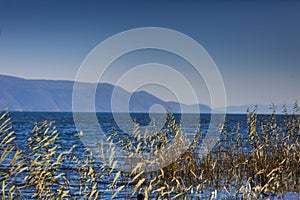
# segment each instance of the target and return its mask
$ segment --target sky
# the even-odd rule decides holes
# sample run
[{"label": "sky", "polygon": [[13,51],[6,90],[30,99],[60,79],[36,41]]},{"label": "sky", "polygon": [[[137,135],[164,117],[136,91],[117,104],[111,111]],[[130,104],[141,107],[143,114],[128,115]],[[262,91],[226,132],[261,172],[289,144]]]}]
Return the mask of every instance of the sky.
[{"label": "sky", "polygon": [[[78,70],[84,59],[99,43],[112,36],[126,30],[143,27],[163,27],[181,32],[192,38],[204,47],[217,66],[223,79],[227,98],[227,105],[268,104],[272,103],[279,104],[285,103],[291,104],[296,100],[300,100],[300,1],[294,1],[168,1],[164,0],[144,1],[87,1],[69,0],[57,1],[53,0],[43,1],[25,0],[27,1],[0,0],[0,74],[9,75],[32,79],[74,80]],[[112,75],[123,70],[122,66],[135,63],[134,59],[124,59],[116,63]],[[162,63],[168,62],[171,56],[157,52],[150,52],[150,57],[161,58]],[[136,54],[137,63],[150,62],[145,51]],[[199,81],[199,88],[205,91],[205,83]],[[182,102],[188,104],[195,103],[186,98]],[[151,91],[153,93],[166,99],[160,92]],[[208,99],[204,97],[200,103],[207,103]],[[188,66],[182,65],[181,70],[185,71]],[[168,63],[175,65],[182,61]],[[142,73],[140,77],[147,76]],[[125,84],[125,89],[130,89]]]}]

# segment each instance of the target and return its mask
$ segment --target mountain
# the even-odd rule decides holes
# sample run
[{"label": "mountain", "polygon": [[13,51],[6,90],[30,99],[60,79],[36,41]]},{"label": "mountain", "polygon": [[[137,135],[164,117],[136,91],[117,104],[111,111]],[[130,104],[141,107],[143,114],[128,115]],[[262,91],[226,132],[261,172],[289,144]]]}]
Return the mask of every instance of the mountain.
[{"label": "mountain", "polygon": [[[8,108],[12,111],[63,111],[68,112],[72,111],[72,98],[74,81],[42,80],[30,80],[4,75],[0,75],[0,109],[2,110]],[[175,112],[180,112],[180,108],[187,112],[193,113],[196,109],[199,106],[201,113],[210,113],[211,109],[207,106],[204,105],[186,105],[175,102],[166,102],[151,94],[144,91],[140,91],[131,93],[119,87],[106,83],[97,84],[97,85],[90,83],[78,83],[79,86],[81,102],[88,102],[88,91],[89,91],[96,86],[95,101],[95,107],[97,112],[112,112],[112,108],[111,103],[113,91],[115,90],[115,99],[113,107],[115,112],[126,112],[128,111],[124,105],[129,105],[129,112],[149,112],[149,109],[155,104],[159,104],[167,109],[171,109]],[[83,105],[79,110],[88,112],[93,110],[91,106],[90,107]],[[129,99],[129,103],[125,103],[127,99]]]},{"label": "mountain", "polygon": [[[226,111],[227,113],[232,114],[243,114],[247,113],[247,110],[251,111],[255,110],[256,105],[252,104],[251,105],[247,105],[231,106],[227,106]],[[273,109],[272,105],[257,105],[256,113],[259,114],[271,114],[273,110]],[[290,104],[276,104],[275,107],[276,113],[279,114],[283,114],[283,106],[285,105],[289,114],[293,112],[294,105]]]},{"label": "mountain", "polygon": [[73,82],[69,81],[55,81],[33,80],[28,80],[20,78],[8,76],[0,75],[0,109],[7,108],[11,110],[38,111],[66,111],[71,110],[72,94]]}]

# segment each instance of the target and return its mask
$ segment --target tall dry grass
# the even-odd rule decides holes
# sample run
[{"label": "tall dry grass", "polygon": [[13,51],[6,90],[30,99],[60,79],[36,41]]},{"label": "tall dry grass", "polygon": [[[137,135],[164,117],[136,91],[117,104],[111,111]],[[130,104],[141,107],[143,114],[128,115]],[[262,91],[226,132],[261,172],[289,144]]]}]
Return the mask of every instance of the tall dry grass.
[{"label": "tall dry grass", "polygon": [[136,197],[139,192],[147,199],[188,199],[192,198],[201,199],[212,199],[216,198],[231,199],[261,199],[271,196],[280,196],[284,194],[294,192],[300,194],[300,120],[298,104],[295,104],[294,110],[290,115],[284,106],[284,115],[279,116],[274,112],[267,116],[257,115],[255,110],[247,113],[248,131],[242,132],[238,124],[235,132],[227,132],[225,127],[220,136],[221,140],[206,157],[201,159],[198,153],[202,142],[206,141],[199,128],[197,136],[193,144],[175,161],[156,171],[143,171],[141,166],[156,161],[144,160],[134,166],[130,172],[117,170],[117,164],[116,155],[113,143],[130,152],[134,157],[146,151],[155,154],[173,140],[176,140],[178,148],[184,145],[184,139],[179,125],[170,112],[166,114],[167,128],[150,135],[141,131],[137,123],[131,136],[125,136],[117,132],[112,131],[107,140],[107,144],[99,144],[99,152],[110,155],[108,160],[104,155],[100,162],[96,162],[91,152],[87,149],[81,157],[75,153],[76,145],[69,149],[62,148],[58,133],[53,122],[46,122],[36,123],[26,145],[26,151],[22,151],[17,147],[8,111],[4,112],[0,118],[0,182],[2,186],[0,197],[4,199],[22,199],[26,196],[37,199],[93,199],[114,198],[131,199]]}]

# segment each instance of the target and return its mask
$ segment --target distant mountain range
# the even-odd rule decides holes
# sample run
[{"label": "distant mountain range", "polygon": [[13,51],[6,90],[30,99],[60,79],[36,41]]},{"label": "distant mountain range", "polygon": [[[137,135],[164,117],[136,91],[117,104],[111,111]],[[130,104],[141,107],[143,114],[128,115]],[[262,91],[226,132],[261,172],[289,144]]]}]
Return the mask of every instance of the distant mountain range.
[{"label": "distant mountain range", "polygon": [[[12,111],[51,111],[68,112],[72,111],[72,103],[73,81],[45,80],[30,80],[4,75],[0,75],[0,109],[4,109],[7,108]],[[128,112],[121,103],[130,97],[129,106],[129,112],[148,112],[152,105],[157,104],[161,105],[166,109],[172,109],[173,112],[180,112],[180,107],[187,112],[191,113],[195,112],[197,106],[199,107],[201,113],[209,113],[212,111],[208,106],[202,105],[187,105],[174,102],[166,102],[151,94],[144,91],[133,92],[133,94],[119,87],[106,83],[96,84],[95,107],[97,112],[112,112],[111,101],[113,91],[115,88],[118,105],[114,107],[114,111],[119,112]],[[86,99],[86,92],[95,86],[95,84],[89,83],[80,83],[80,91],[82,94],[79,99],[84,102]],[[80,110],[88,112],[93,110],[91,108],[83,106]]]},{"label": "distant mountain range", "polygon": [[[7,108],[12,111],[47,111],[68,112],[72,112],[72,98],[74,81],[46,80],[33,80],[4,75],[0,75],[0,110]],[[85,102],[87,97],[87,92],[92,88],[97,87],[95,95],[95,107],[97,112],[112,112],[111,104],[112,94],[114,90],[116,91],[117,103],[114,107],[114,111],[119,112],[127,112],[124,106],[125,101],[129,98],[129,112],[148,112],[152,105],[157,104],[161,105],[166,109],[172,109],[173,112],[180,112],[180,109],[190,113],[195,113],[197,105],[201,113],[211,113],[212,110],[207,106],[202,104],[196,105],[187,105],[176,102],[167,102],[145,91],[139,91],[132,94],[124,89],[107,83],[96,84],[88,83],[80,83],[80,92],[82,93],[80,101]],[[247,109],[253,110],[255,106],[253,105],[241,105],[239,106],[228,106],[226,109],[227,113],[246,113]],[[258,105],[258,113],[270,113],[270,105]],[[83,106],[79,110],[88,112],[93,111],[91,107]],[[280,113],[282,109],[282,105],[277,105],[277,113]],[[287,106],[291,112],[293,105],[287,105]],[[157,110],[151,110],[155,112]]]},{"label": "distant mountain range", "polygon": [[[227,114],[228,113],[233,114],[247,113],[247,110],[252,111],[255,109],[256,105],[252,104],[250,105],[230,106],[229,105],[226,109]],[[272,109],[273,109],[271,105],[257,105],[256,113],[259,114],[268,114],[272,113]],[[275,104],[276,114],[283,114],[282,109],[283,111],[283,104]],[[288,104],[286,105],[288,112],[288,113],[292,113],[294,105]]]}]

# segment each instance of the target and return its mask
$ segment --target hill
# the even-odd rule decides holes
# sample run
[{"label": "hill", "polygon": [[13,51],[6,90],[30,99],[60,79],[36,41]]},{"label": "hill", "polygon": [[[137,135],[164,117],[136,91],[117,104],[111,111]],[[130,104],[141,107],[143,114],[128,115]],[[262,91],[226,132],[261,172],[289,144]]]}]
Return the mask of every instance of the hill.
[{"label": "hill", "polygon": [[[0,75],[0,109],[8,108],[12,111],[47,111],[68,112],[72,112],[72,103],[73,81],[47,80],[36,80],[26,79],[4,75]],[[111,101],[113,91],[115,90],[117,99],[117,103],[114,107],[114,112],[127,112],[127,110],[124,106],[125,101],[130,96],[129,107],[130,112],[148,112],[152,105],[157,104],[161,105],[167,109],[171,109],[175,112],[180,112],[180,105],[185,110],[192,113],[195,112],[195,108],[199,106],[202,113],[210,113],[210,108],[204,105],[186,105],[175,102],[166,102],[155,96],[145,91],[140,91],[132,93],[132,94],[122,88],[106,83],[97,84],[95,99],[95,107],[97,112],[112,112]],[[80,98],[86,98],[85,93],[91,88],[96,86],[91,83],[79,83],[82,94]],[[87,112],[92,111],[90,108],[81,108]]]}]

